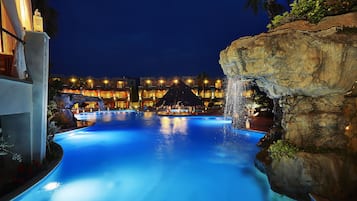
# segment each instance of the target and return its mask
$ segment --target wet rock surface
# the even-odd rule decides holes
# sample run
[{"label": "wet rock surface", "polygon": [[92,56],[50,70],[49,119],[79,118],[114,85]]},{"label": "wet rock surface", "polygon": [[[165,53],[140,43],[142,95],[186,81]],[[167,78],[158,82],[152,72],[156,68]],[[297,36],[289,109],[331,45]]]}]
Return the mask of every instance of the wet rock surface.
[{"label": "wet rock surface", "polygon": [[281,192],[289,196],[299,200],[310,200],[307,193],[312,193],[321,197],[327,198],[329,200],[351,200],[355,200],[357,193],[355,189],[357,185],[357,166],[352,156],[329,153],[324,154],[316,153],[299,152],[295,158],[283,158],[280,160],[273,160],[271,164],[265,169],[268,176],[271,187],[274,191]]}]

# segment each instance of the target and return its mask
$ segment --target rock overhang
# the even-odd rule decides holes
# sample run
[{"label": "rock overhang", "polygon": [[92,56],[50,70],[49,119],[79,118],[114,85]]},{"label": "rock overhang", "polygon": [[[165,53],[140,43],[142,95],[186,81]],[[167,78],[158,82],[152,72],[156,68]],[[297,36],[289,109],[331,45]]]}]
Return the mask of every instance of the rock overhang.
[{"label": "rock overhang", "polygon": [[[357,77],[357,34],[344,32],[344,29],[353,27],[357,29],[357,20],[346,20],[346,25],[339,21],[336,25],[336,18],[331,17],[320,24],[314,25],[308,24],[304,21],[296,22],[292,23],[291,27],[298,27],[289,29],[289,25],[285,25],[284,29],[280,28],[272,31],[254,36],[244,37],[232,42],[230,46],[220,52],[220,58],[219,62],[223,70],[224,74],[228,77],[239,76],[248,79],[252,79],[256,80],[258,86],[266,91],[270,97],[275,98],[290,95],[297,95],[317,97],[332,94],[344,94],[350,90]],[[345,15],[352,19],[357,19],[357,12]]]}]

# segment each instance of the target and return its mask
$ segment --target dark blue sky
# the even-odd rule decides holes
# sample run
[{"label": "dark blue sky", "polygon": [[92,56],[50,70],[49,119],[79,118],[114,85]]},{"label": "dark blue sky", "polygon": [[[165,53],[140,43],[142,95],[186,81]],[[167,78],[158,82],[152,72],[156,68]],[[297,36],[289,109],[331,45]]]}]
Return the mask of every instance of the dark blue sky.
[{"label": "dark blue sky", "polygon": [[267,17],[262,13],[256,16],[251,10],[244,7],[246,0],[240,0],[157,0],[146,1],[142,0],[109,0],[105,1],[91,0],[82,1],[76,0],[63,0],[59,1],[51,0],[51,4],[58,12],[58,34],[50,40],[51,74],[57,74],[102,77],[118,77],[122,76],[133,77],[152,76],[197,75],[205,71],[210,77],[223,76],[223,73],[218,62],[219,58],[219,52],[224,49],[234,40],[244,36],[257,34],[266,31]]}]

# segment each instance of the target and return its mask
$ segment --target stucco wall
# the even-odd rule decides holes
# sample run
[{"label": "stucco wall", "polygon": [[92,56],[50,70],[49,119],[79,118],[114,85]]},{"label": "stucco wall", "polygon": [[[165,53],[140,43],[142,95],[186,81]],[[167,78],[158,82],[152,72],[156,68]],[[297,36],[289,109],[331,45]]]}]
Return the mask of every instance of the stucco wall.
[{"label": "stucco wall", "polygon": [[32,148],[33,160],[37,160],[41,161],[45,157],[46,149],[47,125],[47,108],[48,86],[48,74],[49,52],[49,38],[46,33],[40,32],[26,32],[25,39],[26,44],[25,47],[25,51],[26,63],[29,75],[33,82],[32,91],[33,114],[32,118],[33,122],[32,133]]}]

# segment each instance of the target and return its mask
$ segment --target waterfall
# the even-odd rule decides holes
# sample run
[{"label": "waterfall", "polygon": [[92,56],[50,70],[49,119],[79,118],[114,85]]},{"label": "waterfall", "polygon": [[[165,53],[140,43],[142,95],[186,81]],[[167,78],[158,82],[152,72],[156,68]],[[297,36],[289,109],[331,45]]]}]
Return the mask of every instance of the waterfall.
[{"label": "waterfall", "polygon": [[245,128],[246,113],[245,110],[245,99],[243,95],[245,91],[245,86],[246,80],[243,80],[240,76],[237,76],[233,77],[228,77],[227,79],[226,92],[225,103],[225,107],[224,114],[225,118],[231,117],[232,119],[233,127],[240,128]]}]

